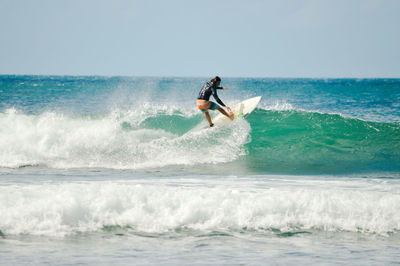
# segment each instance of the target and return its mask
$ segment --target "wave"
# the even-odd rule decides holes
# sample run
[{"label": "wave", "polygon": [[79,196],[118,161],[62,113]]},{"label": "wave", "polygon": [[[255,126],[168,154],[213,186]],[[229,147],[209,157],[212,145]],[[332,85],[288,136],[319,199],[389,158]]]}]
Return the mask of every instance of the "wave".
[{"label": "wave", "polygon": [[400,171],[400,123],[379,123],[344,117],[337,114],[328,114],[287,109],[257,109],[245,120],[240,120],[223,127],[199,130],[192,129],[205,122],[204,116],[193,109],[184,110],[150,106],[131,110],[117,110],[101,115],[70,115],[54,112],[46,112],[39,114],[23,114],[12,108],[0,114],[0,167],[16,168],[29,165],[42,165],[53,168],[78,168],[95,167],[121,169],[146,169],[173,166],[189,166],[218,165],[220,171],[229,173],[234,165],[235,171],[273,173],[327,173],[369,171]]},{"label": "wave", "polygon": [[118,181],[106,181],[24,184],[0,186],[0,211],[2,215],[0,227],[3,236],[26,234],[30,235],[63,236],[84,232],[95,232],[117,228],[149,233],[175,232],[184,229],[206,232],[214,231],[231,232],[249,231],[296,232],[300,230],[341,231],[386,235],[396,233],[400,230],[400,214],[397,208],[400,203],[400,197],[395,191],[367,190],[351,187],[341,187],[332,182],[333,187],[320,187],[312,185],[305,187],[291,186],[263,187],[259,188],[245,184],[236,187],[233,183],[190,185],[190,179],[186,185],[167,184],[159,179],[152,182]]},{"label": "wave", "polygon": [[[142,169],[175,165],[191,165],[211,162],[218,163],[232,161],[244,154],[243,148],[250,130],[248,123],[236,123],[235,127],[228,127],[223,130],[214,129],[198,131],[182,135],[178,132],[189,128],[194,122],[180,114],[169,114],[163,111],[156,112],[130,111],[115,111],[103,116],[68,116],[52,112],[48,112],[37,115],[31,115],[21,114],[14,110],[0,115],[0,167],[19,167],[29,165],[43,165],[56,168],[72,168],[93,167],[127,169]],[[165,130],[166,125],[171,130]],[[174,123],[180,125],[175,128]],[[199,118],[193,118],[198,122]]]},{"label": "wave", "polygon": [[345,117],[339,114],[331,114],[293,110],[279,111],[257,109],[248,119],[252,128],[252,141],[247,146],[249,153],[247,161],[253,168],[266,169],[273,171],[283,171],[294,172],[298,171],[310,173],[368,171],[400,171],[400,123],[385,123],[371,122],[353,118]]}]

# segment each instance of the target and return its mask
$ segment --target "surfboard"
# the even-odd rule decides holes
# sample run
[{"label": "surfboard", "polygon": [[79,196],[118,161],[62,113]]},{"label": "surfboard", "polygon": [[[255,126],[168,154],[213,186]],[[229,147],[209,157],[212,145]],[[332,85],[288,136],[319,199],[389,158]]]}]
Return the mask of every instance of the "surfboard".
[{"label": "surfboard", "polygon": [[[234,114],[234,119],[243,119],[247,117],[257,106],[261,100],[261,96],[257,96],[243,101],[239,103],[232,108],[231,109]],[[215,126],[216,125],[222,125],[228,123],[232,121],[224,115],[223,114],[219,114],[214,118],[212,120]]]}]

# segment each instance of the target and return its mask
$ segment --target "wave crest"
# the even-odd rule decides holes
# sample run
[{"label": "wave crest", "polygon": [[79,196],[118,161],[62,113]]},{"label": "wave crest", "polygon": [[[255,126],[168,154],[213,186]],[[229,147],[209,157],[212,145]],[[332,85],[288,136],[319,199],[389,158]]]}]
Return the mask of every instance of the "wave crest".
[{"label": "wave crest", "polygon": [[[227,126],[220,130],[210,129],[184,133],[178,132],[180,127],[187,129],[183,123],[190,119],[178,114],[169,114],[164,112],[128,110],[124,112],[118,111],[112,112],[104,116],[69,116],[53,112],[48,112],[37,115],[29,115],[16,112],[8,112],[0,115],[0,167],[19,167],[25,165],[45,165],[49,167],[64,168],[97,167],[125,169],[138,169],[176,165],[190,165],[211,162],[216,163],[232,161],[245,153],[243,146],[247,141],[250,129],[249,124],[245,121],[239,121],[233,125]],[[198,119],[192,120],[197,123]],[[170,121],[175,121],[175,125]]]}]

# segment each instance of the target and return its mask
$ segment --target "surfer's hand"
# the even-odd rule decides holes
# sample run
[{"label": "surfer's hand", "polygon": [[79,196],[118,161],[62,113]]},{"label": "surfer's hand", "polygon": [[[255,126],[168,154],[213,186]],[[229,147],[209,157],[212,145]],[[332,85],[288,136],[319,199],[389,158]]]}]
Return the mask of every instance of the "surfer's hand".
[{"label": "surfer's hand", "polygon": [[225,106],[228,111],[231,112],[231,111],[230,107],[226,106]]},{"label": "surfer's hand", "polygon": [[223,90],[228,90],[228,88],[227,87],[223,87]]}]

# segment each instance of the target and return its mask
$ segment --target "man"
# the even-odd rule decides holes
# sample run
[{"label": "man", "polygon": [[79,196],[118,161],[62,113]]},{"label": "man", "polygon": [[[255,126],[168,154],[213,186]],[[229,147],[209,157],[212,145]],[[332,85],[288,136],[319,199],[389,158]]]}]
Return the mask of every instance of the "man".
[{"label": "man", "polygon": [[[223,103],[219,98],[217,94],[217,89],[227,90],[229,88],[223,87],[219,87],[221,82],[221,78],[217,76],[210,80],[212,81],[206,83],[201,90],[197,98],[197,106],[201,111],[205,113],[205,115],[210,127],[214,127],[208,110],[213,110],[217,109],[223,114],[232,120],[233,120],[233,114],[230,108]],[[209,100],[211,94],[217,102],[228,110],[230,114],[229,114],[221,107],[215,103]]]}]

